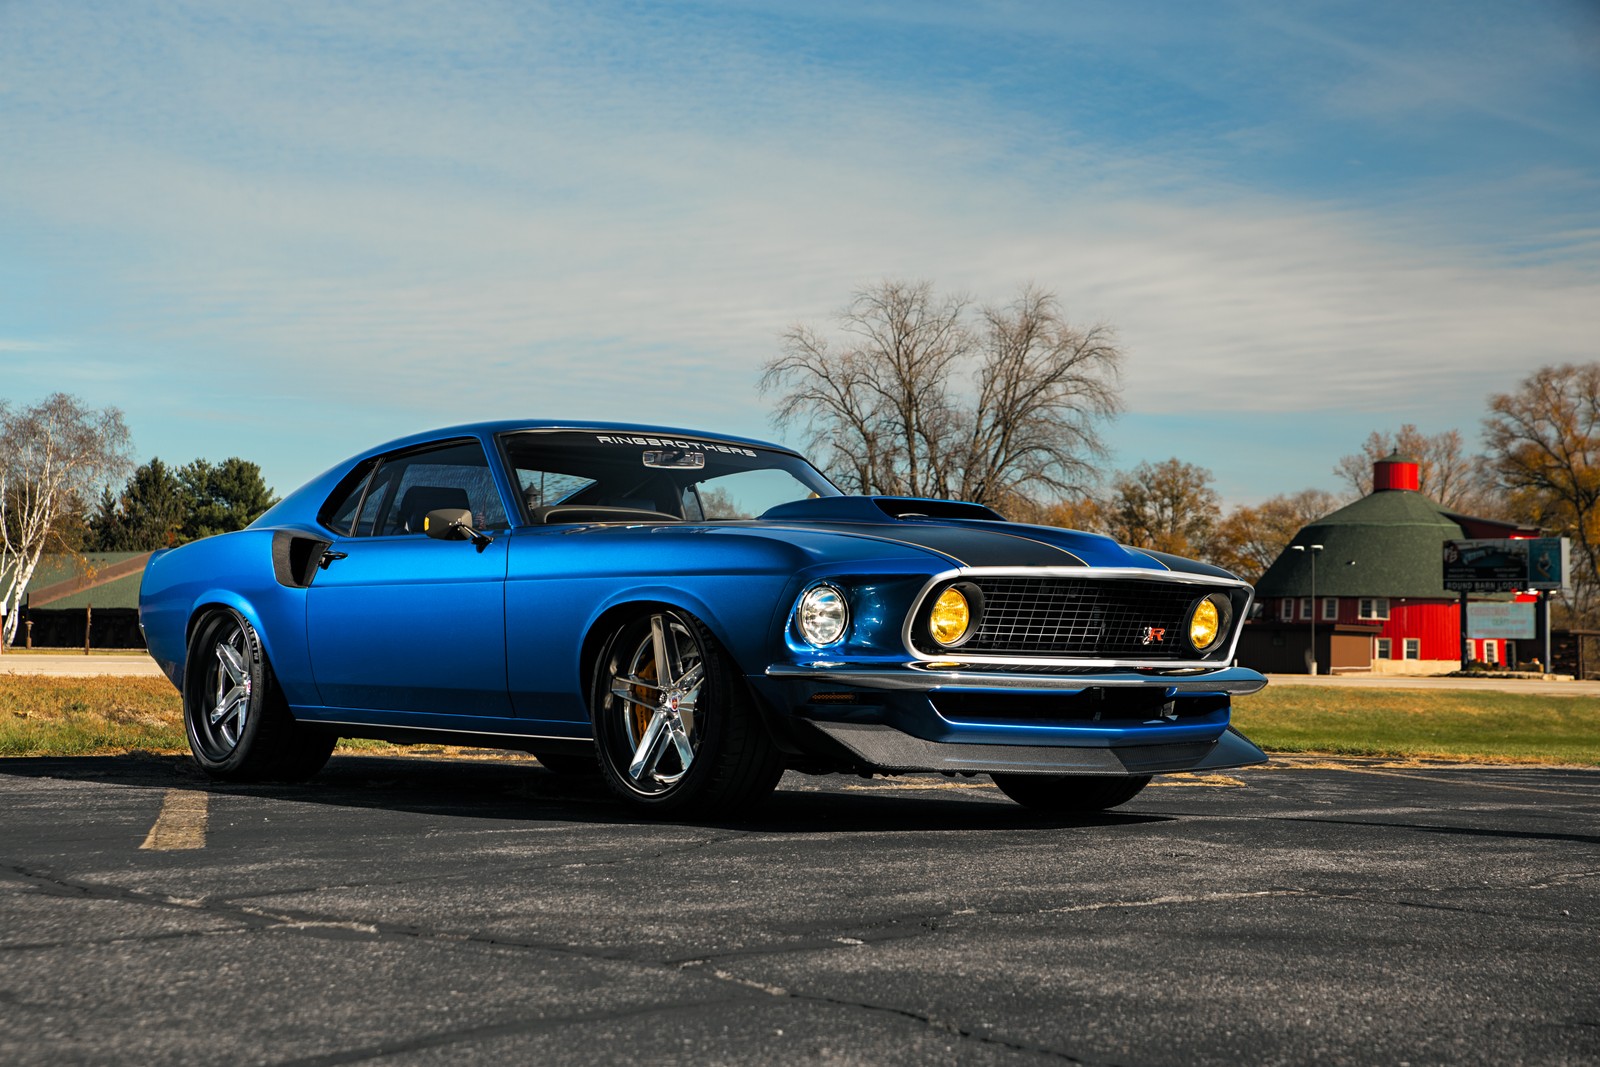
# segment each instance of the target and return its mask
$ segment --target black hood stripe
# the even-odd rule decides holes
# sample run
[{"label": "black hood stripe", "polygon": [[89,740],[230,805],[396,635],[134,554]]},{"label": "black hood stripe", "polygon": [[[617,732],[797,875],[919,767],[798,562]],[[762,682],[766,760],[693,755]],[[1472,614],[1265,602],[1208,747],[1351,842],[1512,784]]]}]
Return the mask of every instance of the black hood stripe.
[{"label": "black hood stripe", "polygon": [[1037,567],[1088,566],[1083,559],[1064,549],[1007,531],[990,528],[966,528],[943,525],[922,525],[908,522],[893,525],[836,523],[805,523],[802,528],[872,537],[882,540],[911,546],[943,555],[962,567]]}]

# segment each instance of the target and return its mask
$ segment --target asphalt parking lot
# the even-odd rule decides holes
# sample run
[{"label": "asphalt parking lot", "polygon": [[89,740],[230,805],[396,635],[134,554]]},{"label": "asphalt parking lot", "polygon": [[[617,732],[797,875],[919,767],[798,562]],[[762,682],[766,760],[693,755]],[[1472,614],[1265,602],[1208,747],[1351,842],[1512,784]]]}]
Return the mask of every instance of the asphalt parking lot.
[{"label": "asphalt parking lot", "polygon": [[1600,924],[1600,772],[1297,760],[1154,786],[1121,811],[1083,820],[1037,820],[981,780],[787,778],[775,799],[740,826],[635,821],[591,782],[556,777],[530,761],[340,757],[310,786],[212,787],[179,758],[0,759],[0,1063],[609,1063],[1570,1063],[1600,1060]]}]

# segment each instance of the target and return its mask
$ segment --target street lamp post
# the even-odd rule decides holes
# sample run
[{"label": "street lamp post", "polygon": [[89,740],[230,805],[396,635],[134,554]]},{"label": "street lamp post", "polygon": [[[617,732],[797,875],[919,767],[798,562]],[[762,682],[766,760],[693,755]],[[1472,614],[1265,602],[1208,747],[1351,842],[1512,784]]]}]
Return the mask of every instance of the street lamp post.
[{"label": "street lamp post", "polygon": [[1292,550],[1306,552],[1308,547],[1311,564],[1310,598],[1311,602],[1310,631],[1310,675],[1317,676],[1318,670],[1317,651],[1315,641],[1316,620],[1319,609],[1315,592],[1316,555],[1325,549],[1320,543],[1308,546],[1298,545],[1291,546]]}]

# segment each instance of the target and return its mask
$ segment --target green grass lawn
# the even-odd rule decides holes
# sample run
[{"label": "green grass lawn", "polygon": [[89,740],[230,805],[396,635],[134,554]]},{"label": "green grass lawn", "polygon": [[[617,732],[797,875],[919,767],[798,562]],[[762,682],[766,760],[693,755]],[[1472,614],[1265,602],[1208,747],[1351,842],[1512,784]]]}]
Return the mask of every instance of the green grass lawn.
[{"label": "green grass lawn", "polygon": [[[1233,719],[1240,730],[1270,752],[1415,757],[1600,766],[1600,700],[1505,693],[1272,686],[1236,702]],[[165,679],[104,677],[80,679],[0,674],[0,756],[113,754],[131,751],[177,752],[186,750],[178,694]],[[433,745],[402,750],[380,742],[346,740],[341,748],[370,751],[453,752]]]},{"label": "green grass lawn", "polygon": [[1295,686],[1269,687],[1261,692],[1235,701],[1234,725],[1269,752],[1313,752],[1354,755],[1435,757],[1487,761],[1600,765],[1600,700],[1581,697],[1553,697],[1516,693]]}]

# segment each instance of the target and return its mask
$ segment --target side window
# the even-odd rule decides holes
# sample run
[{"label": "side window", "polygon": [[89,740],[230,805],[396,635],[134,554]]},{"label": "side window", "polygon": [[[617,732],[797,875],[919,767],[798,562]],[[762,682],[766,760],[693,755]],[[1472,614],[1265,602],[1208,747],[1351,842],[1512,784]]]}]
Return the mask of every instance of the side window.
[{"label": "side window", "polygon": [[386,459],[371,482],[354,529],[354,536],[422,535],[422,520],[429,511],[445,508],[461,508],[472,512],[474,526],[480,529],[504,528],[509,524],[481,445],[474,440],[401,455]]},{"label": "side window", "polygon": [[377,461],[369,461],[362,464],[340,482],[319,513],[317,521],[340,535],[351,536],[355,510],[360,504],[371,475],[377,465]]}]

